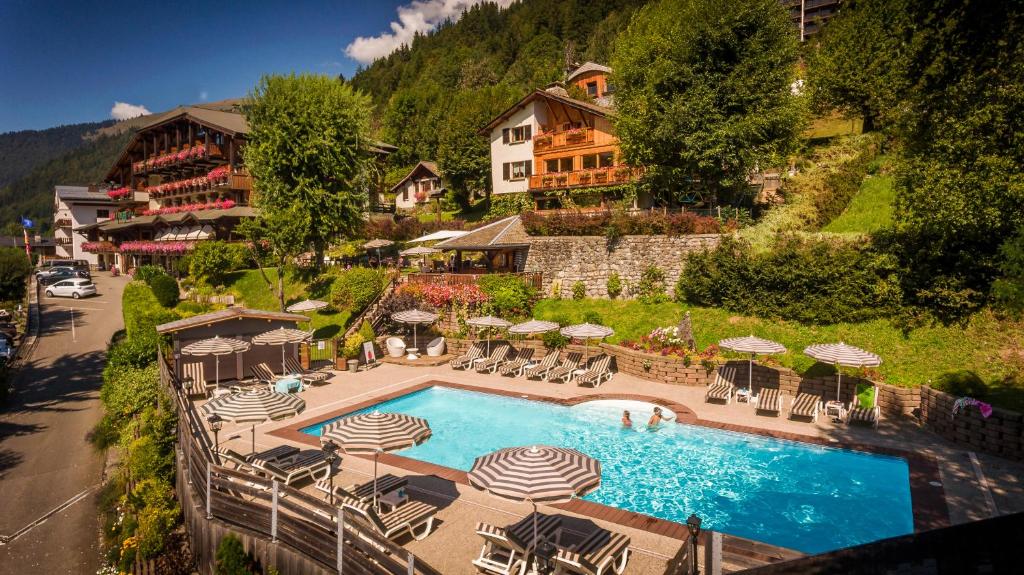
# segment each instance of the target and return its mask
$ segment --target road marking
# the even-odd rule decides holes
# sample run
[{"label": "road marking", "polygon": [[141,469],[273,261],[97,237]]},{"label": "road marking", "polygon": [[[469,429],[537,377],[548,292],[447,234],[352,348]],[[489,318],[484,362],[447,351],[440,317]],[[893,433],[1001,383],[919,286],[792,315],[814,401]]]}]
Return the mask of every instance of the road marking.
[{"label": "road marking", "polygon": [[68,309],[89,310],[100,311],[106,311],[105,308],[98,308],[79,306],[63,306],[61,307],[66,307]]},{"label": "road marking", "polygon": [[997,516],[999,512],[989,487],[987,481],[975,452],[972,451],[968,453],[975,473],[978,479],[978,483],[990,512],[988,516],[993,517]]},{"label": "road marking", "polygon": [[70,507],[83,499],[97,487],[92,486],[75,495],[34,521],[23,527],[11,535],[7,536],[0,536],[0,545],[5,545],[15,540],[29,531],[48,520],[51,517]]}]

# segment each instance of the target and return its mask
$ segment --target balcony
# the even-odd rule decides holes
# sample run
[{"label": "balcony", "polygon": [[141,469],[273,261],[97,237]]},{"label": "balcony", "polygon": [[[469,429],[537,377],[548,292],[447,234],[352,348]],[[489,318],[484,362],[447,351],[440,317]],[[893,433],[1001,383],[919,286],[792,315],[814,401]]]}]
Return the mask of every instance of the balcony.
[{"label": "balcony", "polygon": [[111,253],[117,251],[117,249],[113,243],[108,241],[94,241],[92,242],[85,242],[81,244],[81,249],[86,252],[91,253]]},{"label": "balcony", "polygon": [[61,228],[69,228],[73,226],[71,218],[60,218],[55,221],[56,227]]},{"label": "balcony", "polygon": [[188,166],[201,165],[222,160],[223,154],[218,146],[213,144],[207,145],[200,144],[178,151],[174,151],[156,155],[144,160],[132,163],[132,173],[136,175],[151,173],[173,172],[180,168]]},{"label": "balcony", "polygon": [[54,243],[57,245],[72,245],[72,239],[73,238],[69,237],[58,236],[54,238]]},{"label": "balcony", "polygon": [[534,137],[534,151],[541,152],[594,144],[594,129],[589,127],[566,130],[546,132],[538,135]]},{"label": "balcony", "polygon": [[622,165],[616,166],[567,172],[560,172],[534,175],[530,176],[529,190],[559,189],[582,187],[595,187],[622,184],[637,180],[643,173],[642,169]]}]

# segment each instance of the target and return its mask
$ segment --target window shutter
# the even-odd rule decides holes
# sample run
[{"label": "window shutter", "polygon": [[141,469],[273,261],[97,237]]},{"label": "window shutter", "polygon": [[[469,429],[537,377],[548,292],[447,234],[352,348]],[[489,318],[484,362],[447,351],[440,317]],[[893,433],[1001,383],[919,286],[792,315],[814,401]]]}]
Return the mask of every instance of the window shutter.
[{"label": "window shutter", "polygon": [[523,138],[527,141],[531,140],[532,134],[532,125],[526,125],[525,128],[525,138]]},{"label": "window shutter", "polygon": [[502,139],[504,144],[508,144],[509,142],[509,129],[507,128],[503,128],[502,131]]},{"label": "window shutter", "polygon": [[503,180],[507,182],[510,178],[510,163],[507,162],[503,164]]},{"label": "window shutter", "polygon": [[525,162],[525,174],[528,179],[532,174],[532,167],[533,163],[532,160],[530,160]]}]

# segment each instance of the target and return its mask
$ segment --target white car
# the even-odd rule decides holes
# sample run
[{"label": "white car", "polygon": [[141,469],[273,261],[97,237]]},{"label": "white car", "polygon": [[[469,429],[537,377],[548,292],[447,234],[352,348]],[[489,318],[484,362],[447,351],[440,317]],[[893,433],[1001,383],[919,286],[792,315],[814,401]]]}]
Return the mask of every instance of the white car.
[{"label": "white car", "polygon": [[55,283],[47,287],[45,293],[47,297],[61,296],[77,299],[82,297],[95,295],[97,292],[95,284],[89,279],[67,279]]}]

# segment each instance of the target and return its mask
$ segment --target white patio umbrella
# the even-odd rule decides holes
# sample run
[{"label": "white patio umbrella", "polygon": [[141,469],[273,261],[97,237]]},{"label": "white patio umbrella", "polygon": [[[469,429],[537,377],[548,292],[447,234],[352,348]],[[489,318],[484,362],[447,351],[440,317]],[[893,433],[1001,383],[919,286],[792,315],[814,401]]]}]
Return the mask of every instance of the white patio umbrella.
[{"label": "white patio umbrella", "polygon": [[407,249],[400,252],[400,255],[405,256],[421,256],[421,265],[425,265],[425,256],[431,254],[440,253],[440,250],[432,248],[420,246],[418,246]]},{"label": "white patio umbrella", "polygon": [[374,239],[363,244],[363,248],[367,250],[375,249],[377,253],[378,257],[378,267],[380,264],[381,259],[380,250],[381,248],[390,246],[394,244],[394,242],[390,240],[384,239]]},{"label": "white patio umbrella", "polygon": [[441,230],[411,240],[406,243],[418,243],[423,242],[444,240],[462,236],[470,232],[467,231],[455,230]]},{"label": "white patio umbrella", "polygon": [[[507,328],[513,325],[511,323],[505,320],[494,316],[484,316],[480,317],[477,317],[466,320],[467,325],[471,325],[478,328],[489,328],[493,327],[498,328]],[[487,354],[490,355],[490,331],[488,331],[487,338]]]},{"label": "white patio umbrella", "polygon": [[286,307],[286,311],[293,313],[302,313],[320,310],[328,306],[328,302],[306,299]]},{"label": "white patio umbrella", "polygon": [[752,389],[752,362],[757,355],[769,355],[783,353],[787,351],[783,345],[773,341],[757,337],[751,334],[751,336],[730,338],[719,341],[719,346],[723,348],[738,352],[751,354],[748,363],[748,391]]},{"label": "white patio umbrella", "polygon": [[281,345],[282,375],[287,373],[286,362],[285,364],[286,345],[299,343],[307,340],[312,337],[312,332],[307,332],[297,329],[281,327],[257,335],[252,338],[252,343],[256,345]]},{"label": "white patio umbrella", "polygon": [[564,327],[559,332],[565,336],[571,338],[583,339],[585,344],[585,362],[589,357],[589,339],[603,339],[614,334],[614,330],[609,327],[587,323]]},{"label": "white patio umbrella", "polygon": [[508,329],[509,333],[524,335],[549,332],[558,329],[559,325],[554,322],[532,319],[531,320],[514,325]]},{"label": "white patio umbrella", "polygon": [[416,337],[416,326],[422,324],[431,324],[439,318],[438,314],[416,309],[393,313],[391,317],[394,321],[401,323],[409,324],[413,325],[414,335],[414,348],[418,348]]},{"label": "white patio umbrella", "polygon": [[215,413],[226,420],[236,423],[251,423],[252,443],[252,452],[255,453],[255,424],[292,416],[304,410],[306,404],[303,400],[292,394],[273,393],[267,389],[257,389],[241,393],[233,393],[214,398],[202,406],[200,410],[207,416]]},{"label": "white patio umbrella", "polygon": [[219,357],[225,355],[248,351],[252,345],[248,342],[232,338],[223,338],[219,336],[198,341],[190,344],[186,346],[181,350],[184,355],[189,355],[198,357],[211,355],[215,357],[216,385],[219,389]]},{"label": "white patio umbrella", "polygon": [[839,343],[821,344],[810,345],[803,350],[804,354],[823,363],[829,363],[837,366],[837,402],[839,399],[841,384],[841,373],[838,366],[857,367],[876,367],[882,363],[881,358],[875,354],[856,347],[840,342]]}]

